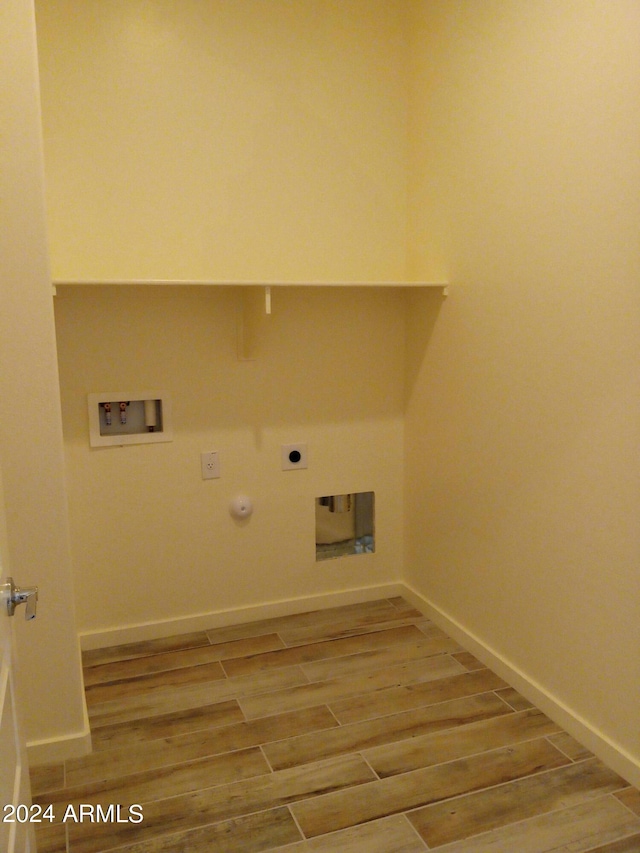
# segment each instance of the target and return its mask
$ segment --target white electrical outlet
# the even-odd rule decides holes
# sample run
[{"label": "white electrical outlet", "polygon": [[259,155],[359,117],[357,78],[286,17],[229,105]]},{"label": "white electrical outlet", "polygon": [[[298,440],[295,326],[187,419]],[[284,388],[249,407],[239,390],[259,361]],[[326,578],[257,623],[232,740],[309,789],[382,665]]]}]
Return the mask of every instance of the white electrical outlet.
[{"label": "white electrical outlet", "polygon": [[308,467],[307,448],[306,444],[281,445],[281,466],[283,470],[305,469]]},{"label": "white electrical outlet", "polygon": [[220,477],[220,465],[218,451],[210,451],[201,453],[201,463],[202,479],[215,479]]}]

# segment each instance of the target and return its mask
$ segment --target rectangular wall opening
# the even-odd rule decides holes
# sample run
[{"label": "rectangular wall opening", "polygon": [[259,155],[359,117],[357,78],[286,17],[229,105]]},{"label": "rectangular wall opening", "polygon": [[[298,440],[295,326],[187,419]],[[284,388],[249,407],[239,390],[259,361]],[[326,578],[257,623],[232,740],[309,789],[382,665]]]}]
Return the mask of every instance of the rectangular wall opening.
[{"label": "rectangular wall opening", "polygon": [[375,552],[374,513],[375,497],[373,491],[325,496],[315,499],[316,538],[316,560],[319,561],[344,556]]}]

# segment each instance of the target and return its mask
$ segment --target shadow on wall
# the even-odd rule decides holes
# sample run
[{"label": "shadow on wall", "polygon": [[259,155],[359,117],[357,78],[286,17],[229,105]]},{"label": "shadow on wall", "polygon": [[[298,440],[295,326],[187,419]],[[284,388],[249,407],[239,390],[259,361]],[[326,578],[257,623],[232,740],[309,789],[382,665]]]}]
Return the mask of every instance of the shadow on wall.
[{"label": "shadow on wall", "polygon": [[408,290],[406,297],[405,395],[405,407],[411,399],[420,373],[421,368],[445,298],[440,290]]},{"label": "shadow on wall", "polygon": [[262,330],[259,351],[254,361],[238,359],[237,324],[240,299],[239,288],[193,288],[95,287],[89,291],[59,288],[56,304],[58,349],[66,440],[85,444],[88,440],[87,393],[123,389],[161,388],[169,391],[173,400],[175,426],[194,432],[216,429],[254,429],[258,447],[264,427],[287,428],[379,421],[402,416],[405,305],[402,291],[359,288],[277,288],[273,294],[273,310]]}]

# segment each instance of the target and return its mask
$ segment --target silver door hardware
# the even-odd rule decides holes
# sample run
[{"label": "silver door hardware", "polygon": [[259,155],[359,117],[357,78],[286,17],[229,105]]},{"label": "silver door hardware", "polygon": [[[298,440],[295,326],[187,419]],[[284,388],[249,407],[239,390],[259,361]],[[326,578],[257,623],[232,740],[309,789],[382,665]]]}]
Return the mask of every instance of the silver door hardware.
[{"label": "silver door hardware", "polygon": [[38,586],[19,588],[14,583],[13,578],[8,577],[6,583],[0,585],[0,589],[3,595],[6,599],[6,603],[9,616],[13,616],[17,606],[26,602],[25,620],[30,620],[36,618],[36,605],[38,597]]}]

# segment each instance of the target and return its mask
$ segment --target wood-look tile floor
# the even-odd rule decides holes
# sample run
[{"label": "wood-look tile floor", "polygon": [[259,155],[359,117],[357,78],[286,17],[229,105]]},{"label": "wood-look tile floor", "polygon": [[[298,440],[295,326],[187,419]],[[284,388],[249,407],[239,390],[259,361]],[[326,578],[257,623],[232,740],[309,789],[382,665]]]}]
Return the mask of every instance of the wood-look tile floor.
[{"label": "wood-look tile floor", "polygon": [[[94,747],[92,755],[31,770],[35,803],[52,806],[58,822],[37,826],[39,853],[216,853],[284,850],[290,853],[415,853],[433,849],[448,853],[630,853],[640,851],[640,794],[403,600],[387,599],[84,653],[85,681]],[[98,803],[110,822],[93,821]],[[143,821],[127,822],[138,815],[131,805],[140,804]]]}]

